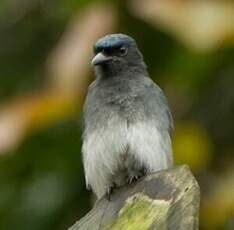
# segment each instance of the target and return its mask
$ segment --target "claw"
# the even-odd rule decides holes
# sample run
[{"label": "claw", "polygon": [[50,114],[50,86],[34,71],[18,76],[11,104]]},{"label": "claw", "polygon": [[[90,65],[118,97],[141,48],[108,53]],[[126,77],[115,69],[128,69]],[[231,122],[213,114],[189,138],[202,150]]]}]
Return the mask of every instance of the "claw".
[{"label": "claw", "polygon": [[113,189],[114,188],[110,187],[107,189],[106,196],[107,200],[110,201],[110,196]]},{"label": "claw", "polygon": [[141,176],[139,175],[133,175],[135,176],[131,176],[128,180],[128,183],[131,184],[137,181]]},{"label": "claw", "polygon": [[146,175],[146,171],[144,167],[142,170],[137,172],[134,174],[130,176],[129,177],[127,181],[130,185],[131,184],[134,183],[142,177]]},{"label": "claw", "polygon": [[107,200],[110,201],[110,198],[111,194],[116,186],[114,183],[113,185],[107,188],[106,195]]}]

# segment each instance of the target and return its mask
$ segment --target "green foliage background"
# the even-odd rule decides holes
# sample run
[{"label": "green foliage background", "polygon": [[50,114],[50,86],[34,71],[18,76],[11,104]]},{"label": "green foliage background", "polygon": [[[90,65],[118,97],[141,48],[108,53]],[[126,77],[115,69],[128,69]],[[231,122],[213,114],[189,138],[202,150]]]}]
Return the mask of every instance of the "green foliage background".
[{"label": "green foliage background", "polygon": [[[234,182],[227,178],[233,178],[234,172],[234,119],[234,46],[227,42],[222,46],[207,52],[200,52],[189,47],[182,41],[134,15],[123,1],[110,1],[118,12],[118,25],[115,32],[127,33],[136,39],[143,54],[151,76],[164,90],[169,100],[175,120],[175,135],[174,139],[175,159],[177,164],[188,163],[200,183],[202,192],[201,215],[201,229],[234,229]],[[65,229],[86,213],[91,206],[91,194],[86,191],[81,160],[81,134],[80,115],[78,111],[74,116],[49,125],[27,135],[19,146],[14,150],[0,155],[0,229],[7,230],[14,229],[27,230]],[[37,0],[11,1],[0,1],[0,102],[5,105],[13,98],[23,95],[30,97],[30,92],[46,87],[45,66],[47,57],[63,34],[73,14],[82,12],[85,7],[89,6],[90,1],[59,0],[41,1]],[[76,104],[82,104],[82,98]],[[225,195],[230,199],[225,201]]]}]

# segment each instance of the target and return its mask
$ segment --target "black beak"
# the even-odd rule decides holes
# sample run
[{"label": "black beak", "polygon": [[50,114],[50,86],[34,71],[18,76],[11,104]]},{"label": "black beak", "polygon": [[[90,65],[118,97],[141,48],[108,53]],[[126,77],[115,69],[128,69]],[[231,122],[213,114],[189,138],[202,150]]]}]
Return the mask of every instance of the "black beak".
[{"label": "black beak", "polygon": [[94,57],[92,60],[92,65],[101,65],[105,63],[111,59],[110,57],[106,56],[101,52],[99,53],[95,56]]}]

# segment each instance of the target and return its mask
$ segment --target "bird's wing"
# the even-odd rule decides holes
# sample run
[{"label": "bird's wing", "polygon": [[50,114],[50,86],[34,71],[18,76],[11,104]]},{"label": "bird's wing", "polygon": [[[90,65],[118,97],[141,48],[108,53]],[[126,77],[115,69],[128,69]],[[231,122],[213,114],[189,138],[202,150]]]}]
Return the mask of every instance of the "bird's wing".
[{"label": "bird's wing", "polygon": [[145,93],[144,98],[144,104],[145,112],[149,119],[154,119],[158,127],[163,129],[163,130],[167,129],[169,133],[171,136],[174,128],[173,121],[173,120],[168,104],[167,100],[162,90],[150,79],[149,80],[147,84]]},{"label": "bird's wing", "polygon": [[93,106],[93,100],[91,99],[95,98],[94,93],[95,95],[95,89],[96,81],[93,81],[89,86],[87,90],[87,94],[84,102],[81,118],[82,122],[82,128],[83,132],[85,130],[87,115],[90,113],[89,110],[94,109],[95,105],[95,103]]}]

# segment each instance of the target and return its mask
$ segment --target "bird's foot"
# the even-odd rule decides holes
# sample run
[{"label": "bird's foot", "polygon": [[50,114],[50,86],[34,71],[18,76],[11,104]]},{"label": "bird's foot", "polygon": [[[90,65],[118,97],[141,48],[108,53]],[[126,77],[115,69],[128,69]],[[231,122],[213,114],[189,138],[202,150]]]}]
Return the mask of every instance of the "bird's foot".
[{"label": "bird's foot", "polygon": [[111,194],[116,187],[116,184],[113,184],[107,188],[106,195],[107,200],[110,201],[110,198]]},{"label": "bird's foot", "polygon": [[128,183],[131,184],[135,182],[142,177],[140,176],[142,175],[133,175],[134,176],[130,176],[128,179]]},{"label": "bird's foot", "polygon": [[128,178],[127,182],[129,183],[127,184],[131,184],[134,183],[142,177],[146,175],[146,171],[144,168],[143,170],[133,173],[132,172]]}]

